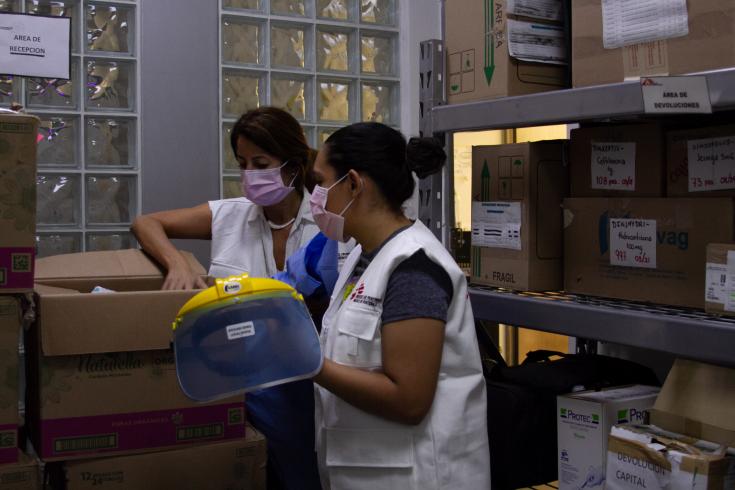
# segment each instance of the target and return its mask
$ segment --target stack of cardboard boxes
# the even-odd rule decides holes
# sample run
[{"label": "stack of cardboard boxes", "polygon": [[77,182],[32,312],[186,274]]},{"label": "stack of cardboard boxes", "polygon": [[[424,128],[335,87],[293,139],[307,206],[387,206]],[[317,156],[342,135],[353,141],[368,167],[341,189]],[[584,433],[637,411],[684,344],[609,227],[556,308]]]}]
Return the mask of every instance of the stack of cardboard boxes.
[{"label": "stack of cardboard boxes", "polygon": [[[225,488],[256,490],[265,488],[265,440],[261,434],[246,425],[243,396],[201,405],[185,397],[179,387],[171,345],[172,319],[194,292],[160,290],[164,277],[161,269],[139,250],[73,254],[34,260],[37,118],[14,114],[0,116],[0,267],[0,490],[40,488],[40,465],[55,489],[114,488],[118,489]],[[26,364],[19,365],[19,343],[23,332]],[[205,275],[203,267],[189,254],[191,269]],[[25,398],[25,425],[21,426],[19,399]],[[92,293],[97,285],[115,292]],[[27,380],[26,392],[21,394],[19,379]]]},{"label": "stack of cardboard boxes", "polygon": [[[664,2],[641,1],[636,9],[630,9],[625,2],[606,2],[601,0],[485,0],[447,0],[445,8],[445,28],[447,87],[447,99],[450,104],[476,101],[562,89],[569,86],[569,77],[574,88],[637,80],[641,77],[690,74],[735,66],[735,31],[732,20],[735,16],[735,4],[729,0],[708,0]],[[571,14],[565,9],[571,4]]]},{"label": "stack of cardboard boxes", "polygon": [[642,488],[657,490],[693,488],[724,489],[732,488],[735,481],[735,419],[733,415],[735,404],[735,370],[678,359],[670,372],[662,389],[650,413],[650,425],[616,425],[610,432],[607,448],[607,477],[605,488],[617,490],[630,490]]},{"label": "stack of cardboard boxes", "polygon": [[23,326],[23,307],[33,289],[35,231],[36,183],[36,138],[39,121],[35,117],[10,114],[0,114],[0,231],[0,325],[0,490],[34,490],[40,488],[39,468],[35,459],[28,456],[21,450],[21,419],[19,410],[21,370],[19,351],[20,337]]},{"label": "stack of cardboard boxes", "polygon": [[[196,292],[189,291],[160,291],[164,278],[160,268],[139,250],[123,250],[53,256],[37,260],[36,273],[36,316],[26,335],[28,386],[27,413],[30,437],[39,456],[49,467],[56,487],[72,490],[107,484],[120,488],[141,488],[139,481],[149,481],[147,488],[198,488],[194,483],[179,485],[181,481],[207,481],[211,488],[261,488],[264,475],[265,446],[262,436],[245,425],[244,397],[238,397],[205,404],[196,403],[185,396],[179,387],[171,344],[171,324],[181,306]],[[204,276],[204,268],[190,255],[186,254],[192,270]],[[115,292],[94,293],[96,286]],[[176,460],[184,469],[174,471]]]},{"label": "stack of cardboard boxes", "polygon": [[[565,288],[568,292],[697,308],[704,308],[707,246],[712,243],[731,243],[735,234],[735,184],[710,186],[712,174],[729,168],[735,161],[726,141],[735,142],[735,128],[728,127],[666,132],[657,124],[646,125],[606,126],[576,129],[571,133],[571,197],[564,202],[565,252]],[[703,183],[700,187],[697,183],[701,175]]]},{"label": "stack of cardboard boxes", "polygon": [[718,314],[735,314],[734,281],[726,280],[735,270],[735,232],[735,125],[670,131],[658,123],[638,123],[626,125],[601,125],[572,129],[570,142],[559,141],[473,147],[472,282],[511,289],[536,291],[564,289],[572,293],[695,308],[705,308]]}]

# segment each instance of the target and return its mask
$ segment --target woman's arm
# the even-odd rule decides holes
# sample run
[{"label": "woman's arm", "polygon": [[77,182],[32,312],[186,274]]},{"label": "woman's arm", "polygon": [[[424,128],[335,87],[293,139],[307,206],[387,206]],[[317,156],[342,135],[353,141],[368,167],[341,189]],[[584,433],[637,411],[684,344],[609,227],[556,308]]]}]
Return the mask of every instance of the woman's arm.
[{"label": "woman's arm", "polygon": [[170,239],[211,239],[211,227],[212,215],[209,205],[205,203],[195,207],[160,212],[139,216],[134,222],[131,229],[144,250],[150,254],[167,269],[168,273],[164,282],[162,289],[184,289],[203,288],[207,287],[203,280],[191,271],[186,260],[172,243]]},{"label": "woman's arm", "polygon": [[370,372],[342,365],[326,359],[321,372],[313,380],[341,398],[360,409],[393,421],[416,426],[422,421],[432,406],[437,383],[443,348],[445,323],[434,319],[418,318],[382,325],[382,344],[383,372]]}]

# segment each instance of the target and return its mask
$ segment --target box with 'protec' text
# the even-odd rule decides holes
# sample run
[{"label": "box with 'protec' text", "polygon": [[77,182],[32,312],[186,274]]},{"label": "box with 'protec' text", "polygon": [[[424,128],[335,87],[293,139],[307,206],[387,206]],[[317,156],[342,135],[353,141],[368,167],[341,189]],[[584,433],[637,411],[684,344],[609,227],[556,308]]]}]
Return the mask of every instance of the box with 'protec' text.
[{"label": "box with 'protec' text", "polygon": [[660,388],[650,386],[634,385],[597,391],[589,391],[574,393],[557,397],[558,470],[559,490],[578,490],[582,488],[587,489],[604,486],[608,435],[612,426],[627,423],[644,423],[648,418],[648,411],[654,404]]}]

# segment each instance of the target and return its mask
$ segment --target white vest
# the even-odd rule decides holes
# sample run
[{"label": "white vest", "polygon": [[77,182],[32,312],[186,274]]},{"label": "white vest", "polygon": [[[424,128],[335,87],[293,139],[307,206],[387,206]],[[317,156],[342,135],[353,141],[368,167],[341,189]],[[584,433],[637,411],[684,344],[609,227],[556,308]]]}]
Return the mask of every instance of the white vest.
[{"label": "white vest", "polygon": [[[211,264],[208,275],[218,278],[247,273],[252,277],[270,277],[278,272],[273,253],[273,240],[271,231],[261,207],[243,197],[209,202],[212,217]],[[307,243],[320,231],[312,217],[309,202],[310,194],[306,191],[289,234],[286,245],[286,259]],[[339,244],[340,266],[354,246],[354,239],[347,244]]]},{"label": "white vest", "polygon": [[379,251],[344,302],[345,287],[361,254],[361,247],[356,247],[345,262],[323,322],[321,339],[325,357],[341,364],[372,371],[382,371],[381,332],[382,301],[390,275],[398,265],[421,249],[430,259],[444,268],[451,279],[454,293],[449,306],[442,357],[435,396],[431,409],[421,424],[414,426],[400,424],[367,413],[349,404],[325,389],[316,386],[316,417],[317,447],[324,490],[398,489],[403,490],[484,490],[490,488],[490,467],[487,429],[486,390],[465,276],[450,255],[425,226],[418,221],[395,237]]}]

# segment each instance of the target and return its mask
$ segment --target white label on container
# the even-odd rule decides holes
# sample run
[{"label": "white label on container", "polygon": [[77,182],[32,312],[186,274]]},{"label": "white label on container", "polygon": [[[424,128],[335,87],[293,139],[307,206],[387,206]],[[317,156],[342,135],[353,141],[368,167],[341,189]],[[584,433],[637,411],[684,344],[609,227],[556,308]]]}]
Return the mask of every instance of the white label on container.
[{"label": "white label on container", "polygon": [[604,49],[613,49],[640,43],[686,36],[689,32],[686,0],[602,0],[603,40]]},{"label": "white label on container", "polygon": [[506,3],[507,12],[513,14],[526,17],[550,20],[562,20],[562,5],[561,0],[507,0]]},{"label": "white label on container", "polygon": [[707,80],[705,76],[675,76],[665,77],[645,77],[640,80],[644,105],[644,112],[648,114],[677,114],[700,113],[712,113],[712,109]]},{"label": "white label on container", "polygon": [[623,266],[656,269],[656,250],[657,240],[656,231],[657,225],[655,220],[631,219],[610,219],[610,264],[616,266]]},{"label": "white label on container", "polygon": [[596,189],[635,191],[635,158],[636,144],[632,142],[591,142],[591,188]]},{"label": "white label on container", "polygon": [[246,337],[253,336],[255,333],[254,323],[252,321],[234,324],[233,324],[226,327],[226,331],[228,340],[234,340]]},{"label": "white label on container", "polygon": [[735,312],[735,251],[728,251],[727,258],[727,274],[725,288],[725,294],[724,309],[729,312]]},{"label": "white label on container", "polygon": [[30,76],[66,79],[70,78],[71,19],[67,17],[52,17],[23,14],[1,13],[0,18],[0,65],[2,73],[23,76]]},{"label": "white label on container", "polygon": [[521,226],[522,222],[521,203],[517,202],[472,202],[472,246],[481,247],[500,248],[518,250],[522,250],[521,235]]},{"label": "white label on container", "polygon": [[508,48],[510,56],[520,60],[531,62],[563,65],[567,63],[565,38],[563,29],[557,26],[507,19],[509,47]]},{"label": "white label on container", "polygon": [[726,292],[727,266],[723,264],[707,263],[706,266],[706,281],[705,298],[706,302],[722,304],[724,305],[726,301]]},{"label": "white label on container", "polygon": [[688,148],[688,164],[689,182],[688,187],[690,192],[696,192],[712,190],[735,189],[735,135],[726,137],[707,139],[691,140],[687,142]]}]

